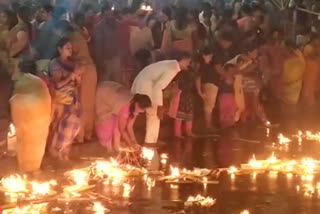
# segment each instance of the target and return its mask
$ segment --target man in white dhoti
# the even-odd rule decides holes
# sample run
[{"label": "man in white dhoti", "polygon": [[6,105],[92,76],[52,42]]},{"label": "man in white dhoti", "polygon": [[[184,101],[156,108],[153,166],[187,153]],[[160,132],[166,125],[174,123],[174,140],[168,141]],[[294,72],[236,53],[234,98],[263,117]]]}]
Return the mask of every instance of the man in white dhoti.
[{"label": "man in white dhoti", "polygon": [[158,139],[159,132],[160,126],[160,120],[157,114],[158,110],[163,104],[163,91],[180,71],[187,69],[191,61],[190,55],[186,53],[180,53],[176,58],[176,60],[167,60],[158,62],[150,65],[144,68],[137,76],[134,81],[131,89],[132,93],[136,93],[148,95],[152,102],[152,107],[146,110],[147,115],[146,130],[145,143],[157,143]]}]

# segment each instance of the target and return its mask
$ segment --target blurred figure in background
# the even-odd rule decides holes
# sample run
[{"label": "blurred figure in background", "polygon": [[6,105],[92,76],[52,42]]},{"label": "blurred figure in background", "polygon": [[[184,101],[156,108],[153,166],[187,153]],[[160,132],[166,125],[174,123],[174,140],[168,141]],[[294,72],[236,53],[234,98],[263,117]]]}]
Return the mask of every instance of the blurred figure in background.
[{"label": "blurred figure in background", "polygon": [[11,11],[7,9],[4,9],[0,11],[0,58],[2,70],[3,68],[5,72],[8,72],[9,67],[9,56],[8,52],[6,48],[6,41],[10,30],[16,25],[18,21],[16,15]]},{"label": "blurred figure in background", "polygon": [[87,30],[84,25],[85,19],[84,15],[80,13],[76,13],[74,16],[74,29],[70,36],[70,40],[72,44],[73,52],[72,58],[74,63],[75,63],[76,69],[81,70],[82,75],[81,82],[80,94],[81,108],[82,113],[81,116],[81,129],[78,135],[77,140],[80,142],[86,141],[90,141],[92,138],[94,126],[94,111],[95,95],[97,83],[97,75],[96,68],[90,55],[89,51],[88,44],[90,37]]},{"label": "blurred figure in background", "polygon": [[16,70],[19,60],[24,56],[22,55],[26,55],[31,52],[30,51],[30,42],[32,39],[32,27],[30,23],[30,12],[29,8],[25,6],[22,6],[18,8],[17,15],[18,22],[10,31],[7,38],[6,43],[6,47],[9,53],[10,60],[9,65],[9,72],[14,75],[17,71]]},{"label": "blurred figure in background", "polygon": [[112,81],[121,82],[121,49],[121,40],[120,29],[119,24],[115,17],[111,8],[108,4],[105,4],[102,9],[103,13],[103,18],[94,28],[92,37],[93,47],[93,52],[94,58],[98,71],[98,77],[99,81]]}]

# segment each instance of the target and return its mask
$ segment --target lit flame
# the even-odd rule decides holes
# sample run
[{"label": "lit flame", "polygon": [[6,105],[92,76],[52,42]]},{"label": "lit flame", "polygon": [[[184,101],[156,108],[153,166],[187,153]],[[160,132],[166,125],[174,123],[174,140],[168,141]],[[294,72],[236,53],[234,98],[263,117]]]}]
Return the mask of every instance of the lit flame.
[{"label": "lit flame", "polygon": [[32,193],[36,195],[47,195],[49,194],[51,190],[51,186],[53,186],[57,185],[57,182],[54,180],[50,180],[52,181],[41,183],[35,182],[31,182],[33,192]]},{"label": "lit flame", "polygon": [[291,140],[283,135],[284,134],[279,134],[278,138],[279,142],[280,145],[287,144],[290,142],[291,142]]},{"label": "lit flame", "polygon": [[274,153],[272,153],[271,157],[267,159],[267,162],[270,164],[272,164],[276,163],[278,159],[275,157]]},{"label": "lit flame", "polygon": [[14,125],[12,124],[10,124],[9,128],[8,137],[10,138],[16,136],[16,130]]},{"label": "lit flame", "polygon": [[238,170],[236,167],[232,166],[230,168],[229,166],[228,173],[230,174],[234,174],[239,171]]},{"label": "lit flame", "polygon": [[109,210],[105,208],[101,203],[102,202],[94,202],[93,206],[92,208],[95,214],[103,214],[106,212],[104,211],[108,211]]},{"label": "lit flame", "polygon": [[161,159],[168,159],[168,154],[163,153],[162,155],[161,153]]},{"label": "lit flame", "polygon": [[123,186],[123,198],[129,198],[130,196],[131,191],[134,189],[130,184],[124,183]]},{"label": "lit flame", "polygon": [[71,176],[75,184],[75,185],[80,186],[84,186],[88,185],[89,176],[88,172],[84,171],[85,170],[81,170],[75,169],[77,170],[72,170],[71,172]]},{"label": "lit flame", "polygon": [[247,210],[243,210],[243,212],[242,210],[240,214],[249,214],[251,213]]},{"label": "lit flame", "polygon": [[171,166],[170,165],[171,173],[171,177],[176,177],[174,178],[180,177],[180,173],[179,168],[178,168]]},{"label": "lit flame", "polygon": [[8,192],[13,193],[23,192],[27,192],[26,178],[19,175],[12,175],[8,177],[6,177],[1,179],[1,181],[3,188],[7,190]]},{"label": "lit flame", "polygon": [[152,11],[153,10],[151,6],[149,5],[142,4],[140,8],[141,10],[148,11]]},{"label": "lit flame", "polygon": [[307,131],[306,134],[306,138],[309,140],[320,141],[320,132],[315,134],[314,134],[309,131]]},{"label": "lit flame", "polygon": [[249,165],[253,168],[257,168],[258,169],[263,167],[263,165],[261,161],[257,161],[255,157],[255,156],[254,154],[252,158],[249,162]]},{"label": "lit flame", "polygon": [[149,192],[152,188],[153,187],[155,186],[155,180],[151,179],[152,178],[147,178],[146,184],[147,184]]},{"label": "lit flame", "polygon": [[311,174],[315,171],[314,170],[316,164],[315,161],[311,158],[303,158],[301,162],[304,168],[305,173],[310,174]]},{"label": "lit flame", "polygon": [[42,213],[42,210],[47,207],[48,203],[43,203],[39,204],[36,204],[28,205],[20,207],[18,207],[11,209],[4,210],[2,213],[5,214],[38,214]]},{"label": "lit flame", "polygon": [[197,197],[191,196],[190,195],[186,202],[187,207],[188,206],[191,206],[195,204],[198,204],[203,207],[210,207],[214,205],[216,201],[217,200],[210,198],[212,197],[206,197],[199,195],[195,196]]},{"label": "lit flame", "polygon": [[149,161],[151,161],[153,159],[154,155],[154,150],[146,148],[147,147],[143,147],[142,150],[142,155],[143,159],[145,159]]},{"label": "lit flame", "polygon": [[161,163],[164,165],[166,165],[169,157],[168,156],[167,154],[163,153],[163,155],[162,153],[160,157],[161,159]]}]

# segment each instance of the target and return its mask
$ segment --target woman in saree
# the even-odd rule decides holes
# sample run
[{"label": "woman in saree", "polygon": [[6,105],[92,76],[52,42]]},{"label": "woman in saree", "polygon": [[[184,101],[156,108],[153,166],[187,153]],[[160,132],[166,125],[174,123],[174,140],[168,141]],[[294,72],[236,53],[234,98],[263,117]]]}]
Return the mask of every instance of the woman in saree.
[{"label": "woman in saree", "polygon": [[17,15],[18,22],[10,31],[7,36],[6,45],[7,50],[9,55],[9,60],[8,64],[9,68],[8,67],[10,74],[15,74],[17,70],[16,68],[20,58],[29,51],[30,43],[32,35],[32,28],[30,22],[30,17],[29,8],[25,6],[22,6],[18,8]]},{"label": "woman in saree", "polygon": [[[100,83],[97,88],[96,105],[96,130],[99,141],[110,152],[119,150],[121,146],[137,147],[138,144],[134,133],[133,126],[137,116],[151,106],[151,100],[147,95],[137,94],[133,95],[126,87],[116,82],[106,81]],[[121,143],[125,143],[125,145],[121,145]]]},{"label": "woman in saree", "polygon": [[57,45],[57,57],[52,60],[49,64],[49,73],[53,89],[53,110],[50,139],[51,141],[50,150],[50,154],[62,160],[68,160],[70,148],[81,127],[80,112],[80,105],[79,88],[81,71],[75,69],[75,64],[71,61],[72,51],[72,45],[69,39],[65,38],[62,38]]},{"label": "woman in saree", "polygon": [[282,102],[282,109],[284,114],[291,117],[296,111],[298,102],[299,102],[302,88],[303,81],[303,77],[305,72],[306,66],[306,62],[304,57],[302,53],[299,49],[295,49],[289,42],[285,48],[284,54],[285,58],[283,66],[282,81],[282,85],[280,93],[280,98]]},{"label": "woman in saree", "polygon": [[81,128],[79,133],[77,137],[77,142],[90,141],[92,138],[94,126],[95,108],[95,97],[97,82],[97,75],[96,68],[91,57],[89,52],[88,43],[90,39],[88,32],[84,26],[85,20],[85,16],[80,13],[76,13],[74,19],[75,23],[73,32],[71,33],[70,38],[72,45],[73,50],[73,54],[72,58],[76,65],[76,69],[82,71],[80,92],[81,112]]}]

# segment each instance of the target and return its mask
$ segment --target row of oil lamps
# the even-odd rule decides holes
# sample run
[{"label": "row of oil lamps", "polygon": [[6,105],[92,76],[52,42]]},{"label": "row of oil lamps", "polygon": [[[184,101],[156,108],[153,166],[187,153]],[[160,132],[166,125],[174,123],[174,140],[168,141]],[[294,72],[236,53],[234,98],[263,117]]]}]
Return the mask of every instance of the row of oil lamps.
[{"label": "row of oil lamps", "polygon": [[[304,158],[300,161],[292,160],[280,160],[273,154],[267,160],[258,160],[254,157],[247,163],[241,165],[239,169],[233,166],[228,168],[214,170],[202,169],[195,169],[192,171],[169,166],[172,174],[158,177],[157,179],[170,183],[172,188],[176,188],[177,184],[187,182],[197,182],[201,183],[206,187],[207,184],[216,183],[216,181],[207,179],[215,175],[219,175],[220,172],[225,171],[234,179],[235,175],[248,172],[255,172],[263,170],[270,170],[268,171],[296,174],[307,177],[307,181],[312,180],[314,174],[320,172],[320,162],[311,158]],[[112,159],[109,161],[96,161],[89,167],[81,169],[77,169],[70,171],[64,174],[72,181],[72,185],[64,187],[61,197],[69,198],[80,196],[80,193],[90,187],[89,181],[93,179],[101,179],[105,185],[120,186],[123,188],[122,198],[129,198],[133,188],[128,181],[128,176],[143,176],[149,191],[155,186],[155,181],[148,176],[148,171],[143,168],[139,168],[128,165],[123,165]],[[7,195],[12,198],[27,198],[29,199],[40,198],[44,196],[57,194],[52,188],[58,184],[53,180],[41,183],[33,181],[29,182],[25,176],[13,175],[2,179],[0,189]],[[187,204],[191,205],[195,203],[198,205],[206,204],[206,206],[214,204],[215,200],[208,198],[204,198],[198,197],[190,197]],[[299,190],[306,192],[310,195],[320,190],[320,185],[314,187],[308,183],[299,187]],[[154,151],[147,148],[142,148],[142,157],[148,161],[152,160],[154,155]],[[168,163],[168,154],[161,154],[161,163],[165,165]],[[99,202],[93,203],[92,210],[97,209]],[[20,213],[15,210],[13,213]]]}]

